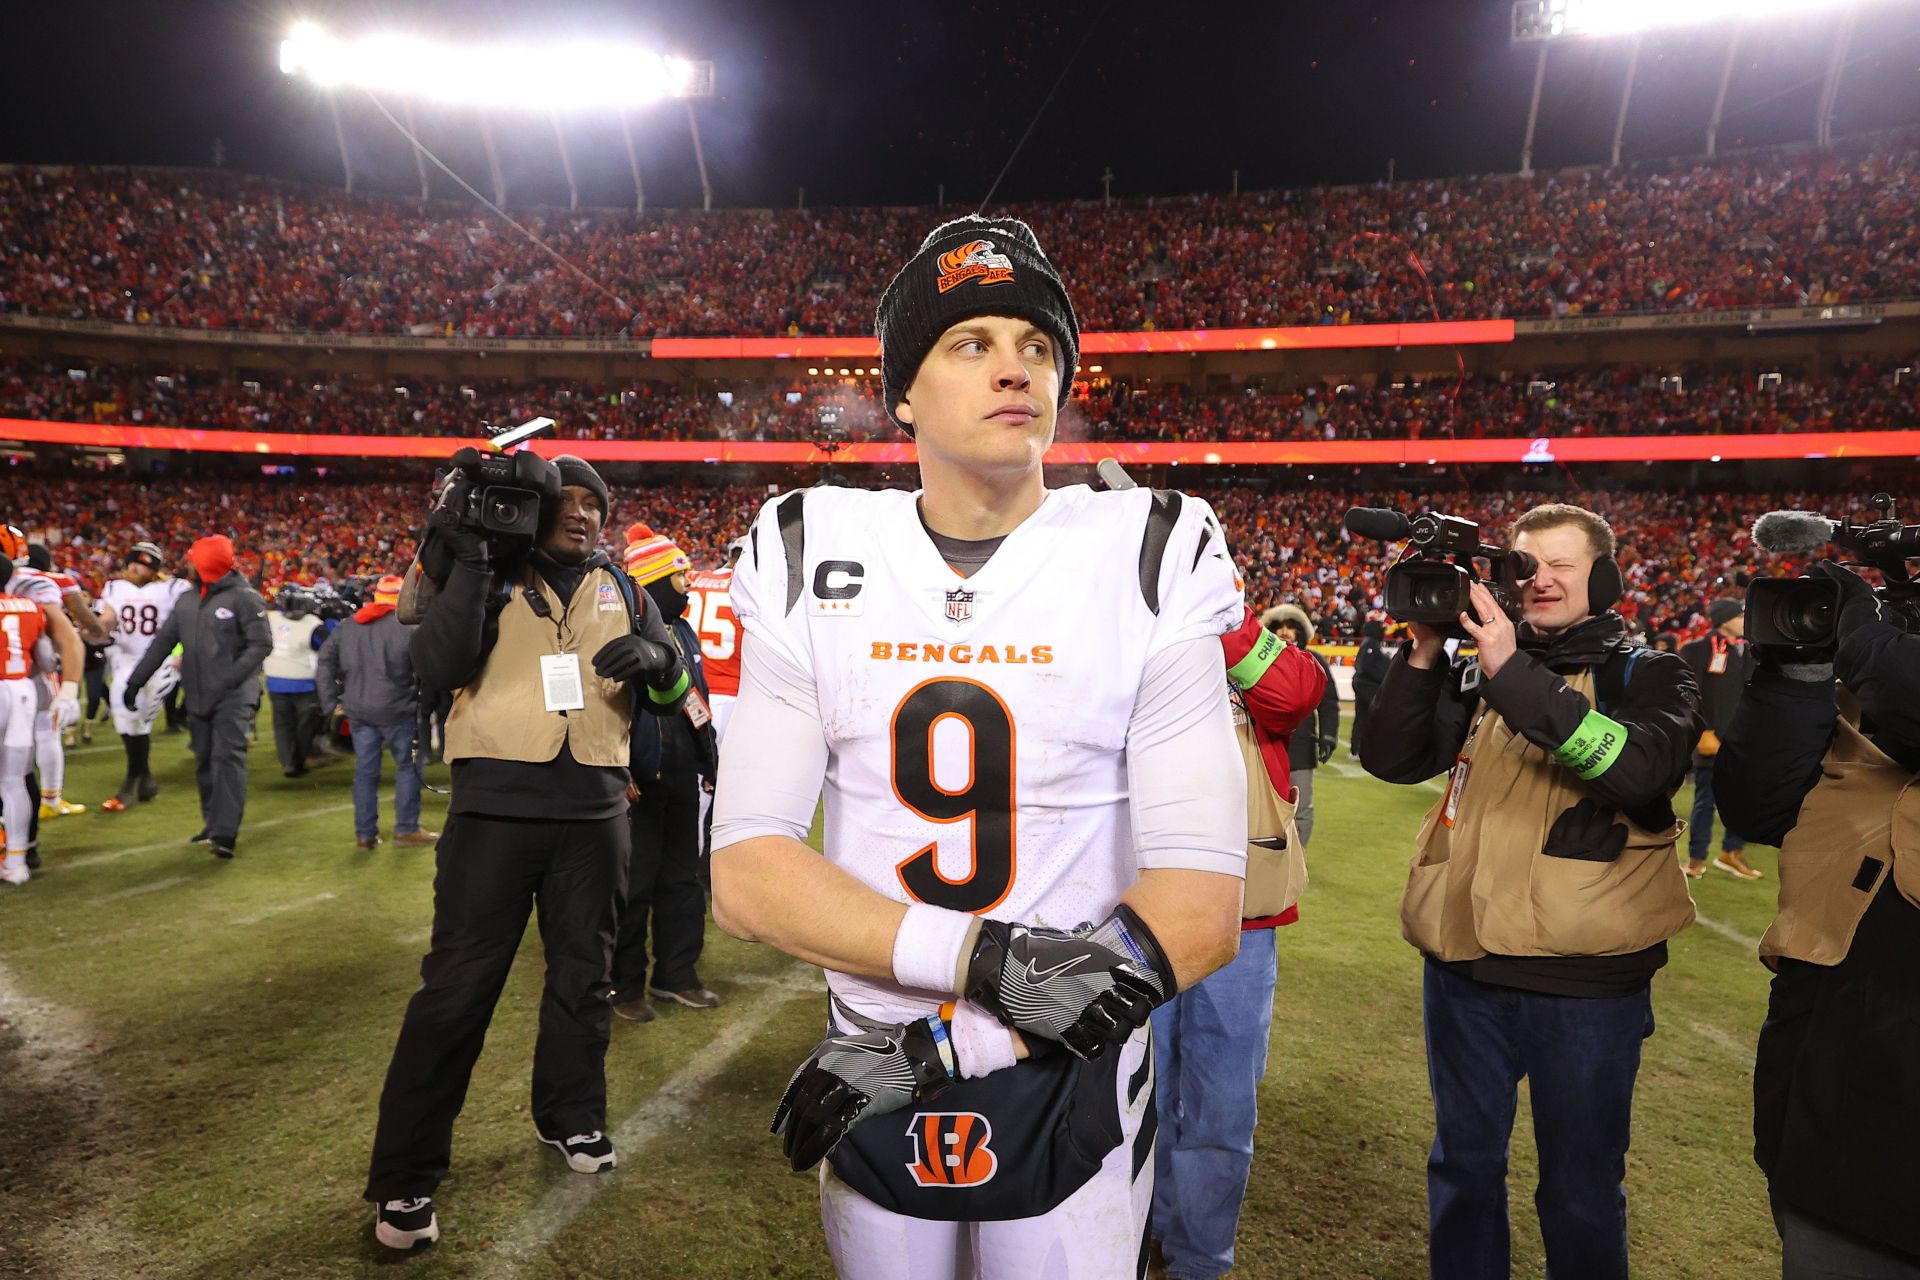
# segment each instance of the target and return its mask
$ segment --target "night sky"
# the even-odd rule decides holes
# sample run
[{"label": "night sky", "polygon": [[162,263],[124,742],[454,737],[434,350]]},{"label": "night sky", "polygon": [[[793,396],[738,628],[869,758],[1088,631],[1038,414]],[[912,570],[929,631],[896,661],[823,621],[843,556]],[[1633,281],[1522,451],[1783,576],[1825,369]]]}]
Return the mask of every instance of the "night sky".
[{"label": "night sky", "polygon": [[[58,5],[20,2],[9,12],[8,73],[0,87],[0,161],[208,165],[216,137],[230,168],[339,186],[342,171],[323,100],[276,70],[277,41],[296,18],[310,17],[343,34],[377,24],[457,37],[604,33],[715,61],[718,99],[699,108],[717,206],[791,205],[804,185],[808,204],[908,204],[980,202],[1076,47],[1085,47],[1001,187],[998,200],[1098,196],[1102,169],[1112,167],[1117,197],[1226,190],[1237,167],[1244,188],[1383,179],[1425,177],[1516,168],[1535,50],[1508,44],[1508,0],[1322,0],[1318,3],[1094,0],[1014,5],[721,0],[412,0],[72,0]],[[1743,36],[1722,148],[1808,139],[1836,19],[1830,14],[1758,24]],[[1725,29],[1650,36],[1643,45],[1625,152],[1627,161],[1698,152],[1729,34]],[[1835,135],[1920,123],[1920,6],[1908,0],[1862,4]],[[1554,46],[1541,113],[1536,167],[1604,162],[1627,61],[1626,42]],[[683,107],[649,107],[634,118],[650,206],[697,206],[699,190]],[[550,124],[544,117],[497,125],[514,205],[566,198]],[[615,122],[582,118],[566,125],[585,204],[630,203],[626,155]],[[342,99],[347,132],[363,186],[408,193],[415,185],[406,143],[362,101]],[[482,190],[486,172],[473,115],[422,107],[417,121],[428,145]]]}]

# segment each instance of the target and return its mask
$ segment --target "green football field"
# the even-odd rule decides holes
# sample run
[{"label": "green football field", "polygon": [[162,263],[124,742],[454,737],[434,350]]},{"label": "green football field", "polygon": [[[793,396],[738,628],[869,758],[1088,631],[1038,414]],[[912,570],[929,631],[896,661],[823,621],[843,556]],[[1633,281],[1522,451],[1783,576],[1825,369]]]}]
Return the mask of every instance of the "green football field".
[{"label": "green football field", "polygon": [[[616,1023],[607,1072],[619,1171],[585,1179],[533,1139],[526,1092],[542,964],[533,931],[503,998],[456,1132],[453,1172],[438,1192],[441,1245],[403,1260],[372,1242],[371,1208],[359,1199],[381,1078],[428,933],[432,851],[353,848],[348,761],[293,782],[279,775],[263,716],[239,858],[224,864],[185,840],[199,825],[184,737],[156,738],[160,799],[120,816],[97,811],[121,775],[121,751],[109,730],[69,761],[68,797],[94,807],[45,827],[46,870],[0,900],[0,1276],[46,1277],[351,1277],[668,1277],[829,1277],[811,1178],[788,1173],[766,1128],[777,1094],[824,1019],[819,976],[770,951],[710,933],[701,975],[727,1002],[713,1013],[668,1008],[649,1026]],[[1344,752],[1323,771],[1303,923],[1283,931],[1272,1051],[1236,1275],[1248,1277],[1412,1277],[1424,1274],[1424,1162],[1430,1122],[1420,1024],[1418,956],[1398,937],[1397,902],[1412,835],[1438,787],[1393,788],[1363,777]],[[1651,1277],[1759,1277],[1779,1272],[1763,1182],[1750,1160],[1750,1068],[1767,986],[1753,949],[1772,912],[1774,853],[1752,851],[1770,878],[1752,885],[1715,872],[1694,887],[1703,922],[1676,940],[1654,992],[1658,1030],[1646,1047],[1628,1175],[1636,1274]],[[1543,1273],[1531,1202],[1534,1168],[1524,1095],[1513,1160],[1517,1275]],[[429,793],[424,821],[438,830],[445,800]]]}]

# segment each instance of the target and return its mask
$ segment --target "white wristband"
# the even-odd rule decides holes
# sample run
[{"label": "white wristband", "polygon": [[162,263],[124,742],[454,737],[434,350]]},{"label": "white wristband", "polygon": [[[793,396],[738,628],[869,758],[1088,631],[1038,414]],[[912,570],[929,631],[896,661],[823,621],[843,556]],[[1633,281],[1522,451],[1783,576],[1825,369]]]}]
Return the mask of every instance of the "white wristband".
[{"label": "white wristband", "polygon": [[897,930],[892,953],[894,979],[904,987],[947,995],[955,995],[963,952],[977,919],[971,914],[920,903],[910,904]]},{"label": "white wristband", "polygon": [[59,685],[58,698],[64,700],[77,700],[79,696],[79,682],[72,680],[63,680]]},{"label": "white wristband", "polygon": [[962,1000],[956,1003],[950,1026],[949,1034],[959,1072],[964,1078],[973,1079],[1016,1064],[1013,1030],[970,1001]]}]

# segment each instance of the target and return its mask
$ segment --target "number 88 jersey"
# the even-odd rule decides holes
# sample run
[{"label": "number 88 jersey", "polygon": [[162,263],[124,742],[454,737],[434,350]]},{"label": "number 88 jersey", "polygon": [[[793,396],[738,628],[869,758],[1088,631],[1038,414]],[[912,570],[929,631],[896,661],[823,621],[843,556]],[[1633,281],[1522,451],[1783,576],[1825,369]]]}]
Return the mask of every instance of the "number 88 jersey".
[{"label": "number 88 jersey", "polygon": [[182,586],[177,580],[154,580],[141,587],[123,578],[109,579],[102,589],[100,600],[113,608],[116,619],[109,650],[109,662],[115,667],[132,667],[142,657],[171,612]]},{"label": "number 88 jersey", "polygon": [[[1206,503],[1176,493],[1096,491],[1076,486],[1054,490],[975,573],[963,579],[943,559],[920,521],[913,492],[818,488],[783,496],[764,508],[732,582],[732,603],[751,641],[812,680],[826,744],[824,853],[830,860],[885,896],[1064,929],[1106,917],[1142,868],[1132,838],[1126,745],[1144,673],[1154,656],[1185,641],[1219,636],[1242,619],[1241,592],[1221,533]],[[1242,848],[1214,862],[1196,851],[1197,869],[1241,872]],[[1223,657],[1218,696],[1227,698]]]}]

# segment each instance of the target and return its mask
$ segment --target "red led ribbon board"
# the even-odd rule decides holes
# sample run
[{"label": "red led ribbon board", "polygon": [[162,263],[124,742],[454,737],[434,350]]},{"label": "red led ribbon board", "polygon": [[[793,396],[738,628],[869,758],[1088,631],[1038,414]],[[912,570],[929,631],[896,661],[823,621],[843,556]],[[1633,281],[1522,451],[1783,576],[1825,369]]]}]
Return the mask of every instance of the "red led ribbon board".
[{"label": "red led ribbon board", "polygon": [[[1049,463],[1090,465],[1107,456],[1136,465],[1382,465],[1571,463],[1772,459],[1920,458],[1920,431],[1725,435],[1284,442],[1056,443],[1046,454]],[[194,451],[277,457],[445,458],[460,445],[485,443],[444,438],[243,432],[0,419],[0,442],[51,443],[98,448]],[[902,464],[916,461],[915,445],[903,440],[846,444],[830,454],[805,442],[539,440],[534,447],[545,456],[570,453],[594,461],[619,462],[773,464]]]},{"label": "red led ribbon board", "polygon": [[[1166,331],[1085,333],[1081,340],[1081,357],[1104,355],[1255,351],[1264,350],[1319,350],[1401,346],[1470,345],[1513,342],[1515,333],[1513,320],[1501,320]],[[650,341],[650,355],[657,359],[757,359],[876,360],[881,352],[874,338],[775,337],[659,338]]]}]

